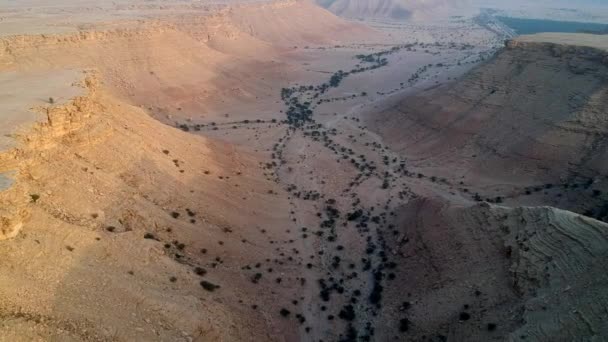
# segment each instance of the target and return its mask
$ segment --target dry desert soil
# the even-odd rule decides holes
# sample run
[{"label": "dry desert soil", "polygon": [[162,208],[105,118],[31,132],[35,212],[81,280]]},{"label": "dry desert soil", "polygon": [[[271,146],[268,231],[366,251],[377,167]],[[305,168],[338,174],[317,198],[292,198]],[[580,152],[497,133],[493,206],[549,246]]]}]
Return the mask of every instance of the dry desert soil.
[{"label": "dry desert soil", "polygon": [[318,5],[307,0],[241,1],[27,0],[0,3],[0,341],[608,341],[608,35],[574,34],[540,34],[518,37],[488,11],[425,4],[404,9],[394,2],[342,0]]}]

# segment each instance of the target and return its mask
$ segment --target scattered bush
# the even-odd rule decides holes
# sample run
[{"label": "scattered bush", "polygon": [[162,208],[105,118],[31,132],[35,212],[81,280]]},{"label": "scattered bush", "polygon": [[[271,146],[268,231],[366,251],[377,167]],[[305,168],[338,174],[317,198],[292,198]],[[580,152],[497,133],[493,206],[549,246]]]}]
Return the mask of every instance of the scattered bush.
[{"label": "scattered bush", "polygon": [[145,233],[144,235],[144,239],[150,239],[157,240],[157,239],[154,234],[150,233]]},{"label": "scattered bush", "polygon": [[200,282],[200,285],[206,290],[210,292],[212,292],[219,288],[220,288],[220,286],[204,280]]},{"label": "scattered bush", "polygon": [[461,312],[459,315],[459,320],[462,321],[466,321],[470,319],[471,317],[469,313],[465,312]]},{"label": "scattered bush", "polygon": [[349,304],[349,305],[344,306],[342,310],[340,311],[338,316],[342,319],[348,321],[352,321],[355,319],[356,315],[353,306]]}]

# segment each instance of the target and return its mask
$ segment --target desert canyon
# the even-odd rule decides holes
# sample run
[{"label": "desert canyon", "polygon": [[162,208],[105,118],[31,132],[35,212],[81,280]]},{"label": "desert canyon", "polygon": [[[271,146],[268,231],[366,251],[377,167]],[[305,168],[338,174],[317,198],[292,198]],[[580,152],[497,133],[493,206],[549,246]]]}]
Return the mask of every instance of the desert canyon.
[{"label": "desert canyon", "polygon": [[458,1],[298,0],[117,0],[1,1],[0,6],[0,333],[0,341],[317,341],[608,341],[608,33],[590,32],[521,34],[499,18],[548,19],[608,24],[608,7],[598,2],[580,8],[538,3],[509,4],[491,0]]}]

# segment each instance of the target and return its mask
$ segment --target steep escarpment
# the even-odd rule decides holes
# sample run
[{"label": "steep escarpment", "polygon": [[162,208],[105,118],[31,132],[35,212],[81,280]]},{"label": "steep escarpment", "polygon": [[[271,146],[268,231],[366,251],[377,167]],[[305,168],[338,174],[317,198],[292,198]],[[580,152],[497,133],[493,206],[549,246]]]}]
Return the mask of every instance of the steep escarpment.
[{"label": "steep escarpment", "polygon": [[[205,340],[267,340],[279,329],[282,335],[290,336],[294,330],[290,322],[269,324],[261,313],[279,311],[263,289],[249,286],[250,280],[239,270],[247,263],[272,257],[271,240],[282,238],[279,228],[288,224],[287,210],[278,195],[283,190],[263,177],[255,153],[243,153],[234,147],[195,136],[157,122],[140,109],[116,99],[99,83],[96,74],[87,74],[85,84],[86,94],[63,105],[51,105],[40,109],[48,117],[19,139],[20,145],[0,154],[0,171],[14,170],[14,186],[0,194],[3,239],[13,237],[0,246],[3,261],[0,271],[11,276],[0,279],[0,315],[5,318],[2,327],[3,337],[29,340],[37,337],[80,340],[171,340],[201,338]],[[273,298],[286,296],[291,287],[274,289]],[[295,281],[288,272],[284,277],[285,285]],[[283,266],[276,264],[275,271],[283,272]]]},{"label": "steep escarpment", "polygon": [[195,117],[220,108],[225,98],[230,98],[233,103],[251,104],[262,98],[275,100],[287,73],[296,78],[302,67],[285,62],[284,54],[292,51],[295,46],[337,42],[356,35],[359,39],[374,36],[372,31],[357,24],[347,23],[315,5],[301,1],[278,1],[267,3],[229,6],[218,11],[189,12],[141,21],[122,21],[112,25],[100,25],[76,33],[11,36],[0,38],[0,68],[7,70],[29,71],[64,68],[95,68],[118,95],[138,105],[145,105],[148,110],[166,122],[173,122],[168,116]]},{"label": "steep escarpment", "polygon": [[[396,149],[415,160],[418,165],[437,172],[447,171],[443,165],[452,165],[446,175],[465,183],[476,182],[480,185],[513,184],[517,187],[480,192],[482,197],[489,196],[515,197],[544,192],[544,200],[523,203],[540,204],[548,197],[552,198],[549,203],[581,212],[593,211],[595,217],[602,218],[606,216],[600,199],[606,187],[608,148],[608,120],[605,114],[608,109],[608,54],[601,42],[606,37],[596,36],[591,40],[565,35],[559,40],[544,36],[516,39],[507,43],[505,49],[490,61],[478,67],[461,79],[448,86],[427,91],[405,99],[384,113],[368,115],[369,122]],[[581,45],[571,45],[574,38]],[[571,191],[583,187],[584,191]]]},{"label": "steep escarpment", "polygon": [[602,308],[607,305],[608,295],[605,268],[608,245],[608,224],[573,213],[549,207],[521,207],[511,208],[481,204],[470,206],[457,206],[439,199],[419,199],[403,207],[398,218],[400,235],[391,245],[393,253],[400,255],[399,270],[401,287],[388,290],[388,295],[397,298],[407,292],[407,297],[401,312],[393,313],[408,321],[409,334],[459,341],[520,340],[550,341],[589,340],[606,335],[606,312]]},{"label": "steep escarpment", "polygon": [[298,44],[328,44],[335,42],[355,41],[353,37],[358,37],[356,41],[360,42],[373,37],[377,37],[375,33],[366,26],[341,20],[329,12],[316,5],[311,1],[303,1],[292,0],[259,6],[247,6],[246,10],[236,9],[228,13],[231,22],[242,31],[248,33],[254,37],[272,43],[291,47]]},{"label": "steep escarpment", "polygon": [[399,311],[384,312],[385,317],[400,317],[409,331],[418,337],[429,336],[438,340],[477,341],[501,340],[518,341],[552,341],[593,340],[606,336],[607,279],[603,276],[608,244],[608,210],[606,206],[608,138],[608,78],[608,55],[605,36],[540,35],[513,39],[492,59],[451,84],[421,91],[416,95],[401,99],[383,112],[365,114],[366,122],[394,149],[407,159],[409,167],[418,170],[412,176],[438,185],[412,188],[419,197],[399,209],[395,225],[400,228],[386,248],[400,256],[396,276],[402,286],[385,294],[397,299],[405,291],[408,298]]},{"label": "steep escarpment", "polygon": [[[512,172],[518,177],[530,173],[544,173],[559,177],[574,171],[568,164],[575,164],[578,172],[595,173],[605,172],[605,148],[602,137],[608,128],[608,122],[603,114],[606,109],[606,72],[608,68],[606,61],[607,52],[596,48],[564,46],[547,43],[521,43],[516,40],[508,43],[506,49],[491,61],[476,69],[448,88],[422,94],[415,98],[409,98],[389,112],[396,114],[394,120],[406,120],[397,129],[409,127],[408,131],[392,134],[386,130],[388,138],[404,149],[406,153],[434,158],[448,158],[451,153],[462,155],[464,150],[471,154],[477,153],[477,159],[492,159],[499,164],[498,170],[505,164],[515,164],[513,160],[524,161]],[[431,156],[439,152],[441,156]]]}]

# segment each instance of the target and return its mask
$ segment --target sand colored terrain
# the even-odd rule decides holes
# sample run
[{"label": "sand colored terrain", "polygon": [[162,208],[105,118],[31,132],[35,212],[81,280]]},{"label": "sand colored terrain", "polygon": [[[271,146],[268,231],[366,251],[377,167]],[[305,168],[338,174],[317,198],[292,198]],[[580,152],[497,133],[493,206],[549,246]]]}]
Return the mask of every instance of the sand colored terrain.
[{"label": "sand colored terrain", "polygon": [[[190,13],[142,22],[122,21],[114,28],[104,23],[74,34],[69,32],[3,37],[0,57],[7,112],[2,118],[9,137],[0,158],[0,171],[4,173],[1,212],[1,240],[13,239],[2,245],[3,266],[2,296],[2,340],[167,340],[228,341],[296,339],[296,322],[277,320],[280,304],[298,296],[301,261],[283,255],[282,248],[272,245],[286,242],[291,220],[283,189],[267,179],[259,165],[263,156],[253,151],[195,136],[156,121],[148,114],[158,114],[163,108],[145,112],[132,103],[170,103],[175,112],[198,109],[222,98],[238,96],[255,100],[240,87],[259,92],[254,65],[263,68],[262,75],[270,78],[265,87],[277,87],[272,79],[273,70],[298,72],[283,62],[266,61],[293,48],[290,44],[326,44],[351,33],[374,35],[373,30],[340,21],[325,11],[304,2],[267,3],[259,7],[224,8],[209,14]],[[268,285],[253,286],[251,282],[262,261],[266,272],[275,272],[282,282],[270,291]],[[306,16],[267,31],[262,21],[298,10]],[[316,20],[321,20],[314,30],[303,29]],[[16,266],[33,255],[35,260],[22,267]],[[273,277],[259,282],[275,283]]]},{"label": "sand colored terrain", "polygon": [[3,110],[1,116],[3,124],[0,130],[0,151],[14,146],[14,140],[10,136],[20,128],[27,131],[27,124],[34,122],[43,115],[30,110],[32,107],[45,106],[51,101],[58,103],[64,102],[78,95],[81,91],[77,84],[81,81],[79,73],[73,70],[63,70],[55,72],[49,72],[41,74],[25,74],[13,72],[3,73],[0,80],[0,84],[2,95]]},{"label": "sand colored terrain", "polygon": [[[270,330],[251,328],[263,324],[264,316],[252,317],[250,312],[253,298],[261,305],[264,294],[246,294],[248,285],[241,288],[236,284],[250,281],[235,271],[243,256],[248,260],[269,257],[267,243],[258,230],[265,229],[270,236],[281,236],[277,228],[288,222],[288,218],[280,215],[283,200],[267,191],[282,191],[258,174],[255,156],[239,154],[234,148],[187,134],[159,123],[137,108],[115,100],[96,85],[95,76],[87,77],[87,94],[64,105],[49,108],[48,121],[36,125],[19,148],[2,155],[2,165],[18,165],[16,184],[2,194],[4,221],[8,216],[5,209],[18,212],[25,230],[9,244],[2,244],[3,273],[13,275],[2,279],[3,340],[55,339],[60,340],[178,340],[182,339],[223,340],[269,339]],[[202,289],[199,282],[204,279],[222,287],[222,299]],[[230,309],[243,299],[248,302],[245,311]],[[4,238],[14,236],[13,232],[3,230]],[[208,270],[200,275],[196,274],[195,267]],[[17,264],[21,264],[19,272],[11,271]]]},{"label": "sand colored terrain", "polygon": [[[102,23],[77,33],[11,36],[2,39],[3,50],[0,56],[0,62],[7,70],[43,70],[51,68],[95,68],[101,71],[105,80],[116,89],[116,94],[137,103],[143,103],[159,116],[166,116],[179,107],[185,117],[194,117],[223,105],[225,98],[230,98],[232,103],[253,104],[261,97],[276,96],[280,90],[279,84],[286,81],[286,75],[297,75],[298,67],[285,65],[282,55],[300,44],[329,44],[353,35],[361,39],[375,36],[373,30],[339,20],[326,11],[307,2],[283,2],[258,5],[237,5],[214,11],[201,10],[142,21],[125,20],[112,25]],[[284,22],[274,19],[275,25],[264,25],[271,18],[286,18]],[[261,78],[251,70],[259,70],[265,76]],[[295,10],[301,15],[292,16]],[[172,12],[169,8],[165,16]]]},{"label": "sand colored terrain", "polygon": [[607,225],[601,221],[605,193],[604,98],[605,51],[597,38],[558,36],[525,37],[502,43],[513,34],[490,16],[467,16],[420,22],[368,18],[362,23],[347,22],[306,0],[246,3],[128,0],[99,4],[86,0],[51,4],[34,0],[0,7],[3,15],[0,25],[14,33],[0,37],[0,87],[4,90],[2,122],[11,122],[0,155],[0,257],[0,335],[1,341],[470,341],[533,340],[544,341],[601,340],[605,335]]},{"label": "sand colored terrain", "polygon": [[[395,148],[416,159],[419,165],[440,172],[439,165],[448,162],[457,167],[450,169],[449,175],[458,181],[505,185],[487,187],[481,196],[511,196],[525,200],[525,187],[550,184],[566,186],[583,183],[588,191],[573,190],[563,197],[554,191],[544,191],[554,197],[551,203],[583,213],[590,209],[603,218],[602,202],[589,198],[592,188],[604,191],[606,167],[605,121],[606,99],[606,61],[605,38],[590,35],[577,41],[577,45],[564,45],[580,35],[540,35],[519,38],[508,42],[506,48],[492,60],[476,69],[454,84],[409,98],[381,115],[369,115],[370,122],[383,123],[377,128]],[[390,120],[394,125],[386,126],[384,120]],[[574,200],[573,196],[582,197],[588,200]]]}]

